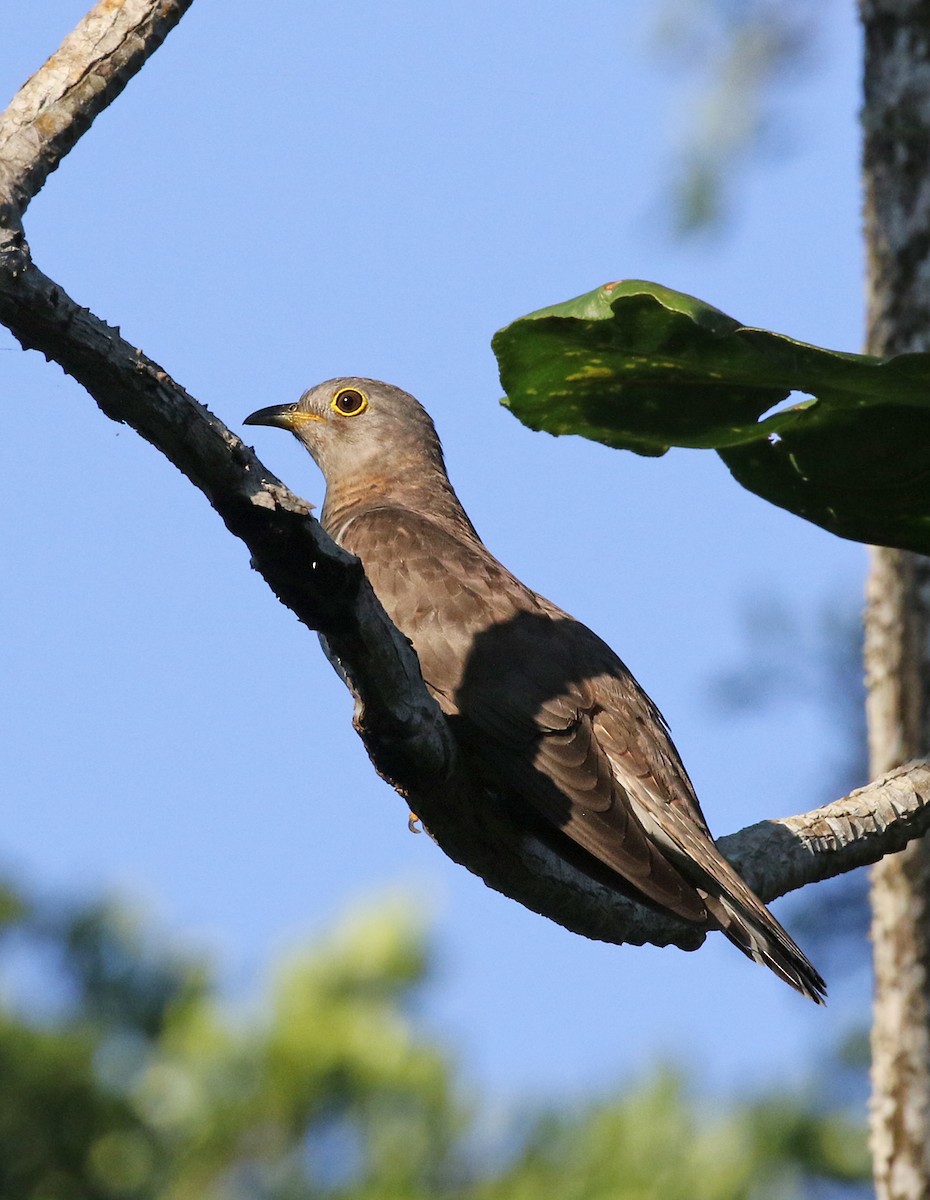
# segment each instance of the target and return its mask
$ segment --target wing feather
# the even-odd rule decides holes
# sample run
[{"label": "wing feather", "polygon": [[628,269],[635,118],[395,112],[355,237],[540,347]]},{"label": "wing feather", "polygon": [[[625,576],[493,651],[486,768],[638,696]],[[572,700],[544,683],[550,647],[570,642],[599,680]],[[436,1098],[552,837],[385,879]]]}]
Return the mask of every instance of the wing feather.
[{"label": "wing feather", "polygon": [[361,509],[330,530],[340,543],[360,557],[381,604],[417,651],[425,682],[453,724],[460,745],[493,794],[541,820],[563,857],[626,893],[628,884],[647,900],[692,921],[717,925],[742,951],[767,965],[811,998],[821,1001],[824,982],[786,933],[718,851],[663,717],[615,653],[590,630],[524,586],[487,552],[464,518],[456,521],[395,507]]},{"label": "wing feather", "polygon": [[639,695],[635,682],[609,648],[587,629],[537,597],[494,560],[480,543],[469,543],[421,515],[368,509],[342,531],[342,543],[361,558],[375,590],[396,625],[410,638],[418,654],[425,681],[449,716],[456,718],[456,733],[490,785],[508,790],[653,902],[694,921],[707,919],[707,910],[699,893],[647,835],[598,737],[594,720],[597,704],[591,681],[609,667],[619,670]]}]

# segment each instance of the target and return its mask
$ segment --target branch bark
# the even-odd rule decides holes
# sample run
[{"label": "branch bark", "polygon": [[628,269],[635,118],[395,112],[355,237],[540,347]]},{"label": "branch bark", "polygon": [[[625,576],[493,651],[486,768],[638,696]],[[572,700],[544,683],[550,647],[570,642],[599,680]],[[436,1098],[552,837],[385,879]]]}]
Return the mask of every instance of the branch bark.
[{"label": "branch bark", "polygon": [[[489,804],[461,769],[446,721],[423,685],[414,651],[385,616],[357,561],[333,544],[310,514],[309,505],[289,491],[236,436],[146,356],[76,302],[34,265],[20,222],[28,202],[80,134],[122,88],[181,17],[190,0],[102,0],[47,64],[31,78],[0,120],[0,152],[7,157],[0,174],[0,317],[25,348],[38,349],[82,384],[110,419],[128,424],[169,459],[207,498],[229,529],[249,547],[254,565],[283,603],[325,639],[356,699],[355,725],[377,770],[408,800],[444,851],[498,890],[578,932],[613,942],[675,944],[691,950],[703,941],[703,932],[653,913],[574,872]],[[723,850],[764,900],[881,857],[924,830],[930,822],[930,766],[920,763],[812,813],[757,825],[720,841]]]},{"label": "branch bark", "polygon": [[47,178],[99,113],[110,104],[183,16],[193,0],[102,0],[87,15],[38,72],[24,84],[4,114],[0,137],[0,195],[4,196],[2,214],[7,219],[20,219],[30,200],[38,193]]}]

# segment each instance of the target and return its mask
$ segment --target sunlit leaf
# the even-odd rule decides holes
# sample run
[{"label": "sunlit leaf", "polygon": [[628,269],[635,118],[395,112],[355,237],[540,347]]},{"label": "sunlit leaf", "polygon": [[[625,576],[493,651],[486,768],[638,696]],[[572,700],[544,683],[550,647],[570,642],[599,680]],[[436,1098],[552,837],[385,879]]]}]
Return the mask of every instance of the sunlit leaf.
[{"label": "sunlit leaf", "polygon": [[930,552],[930,355],[909,354],[883,358],[825,350],[766,330],[747,327],[694,297],[652,283],[630,280],[606,285],[580,297],[521,318],[499,331],[493,340],[508,405],[525,425],[554,434],[573,433],[645,455],[662,455],[672,446],[715,449],[741,485],[770,501],[845,538]]}]

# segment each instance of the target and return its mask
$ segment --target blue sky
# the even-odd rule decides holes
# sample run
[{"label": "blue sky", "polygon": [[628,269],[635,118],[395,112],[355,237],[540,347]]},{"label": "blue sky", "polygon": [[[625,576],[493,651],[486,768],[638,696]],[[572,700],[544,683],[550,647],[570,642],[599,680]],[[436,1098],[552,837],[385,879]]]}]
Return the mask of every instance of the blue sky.
[{"label": "blue sky", "polygon": [[[679,451],[655,461],[527,431],[502,409],[490,334],[514,317],[621,277],[649,278],[698,295],[744,321],[845,350],[860,348],[863,304],[857,133],[858,41],[850,6],[830,5],[816,71],[793,82],[783,105],[783,138],[794,150],[760,162],[738,182],[733,220],[720,238],[675,242],[661,213],[676,134],[693,101],[677,72],[654,53],[651,4],[494,2],[306,5],[289,0],[268,8],[202,0],[67,159],[26,214],[36,263],[152,357],[250,443],[293,488],[320,504],[323,482],[295,442],[272,430],[241,430],[242,417],[336,374],[376,375],[415,392],[435,416],[459,495],[488,545],[514,572],[610,640],[665,713],[716,832],[813,806],[834,744],[815,703],[738,719],[710,702],[714,678],[744,660],[743,612],[761,597],[777,600],[811,621],[826,605],[844,611],[860,603],[866,552],[779,512],[736,487],[714,456]],[[42,889],[120,893],[149,910],[172,937],[209,950],[232,997],[254,996],[267,965],[354,905],[400,890],[409,894],[436,936],[439,968],[422,1020],[451,1040],[469,1079],[501,1097],[575,1094],[612,1085],[663,1057],[680,1056],[721,1093],[804,1078],[811,1057],[863,1011],[865,980],[835,986],[830,1007],[819,1012],[715,936],[697,955],[587,943],[496,895],[407,829],[404,804],[376,778],[350,726],[350,701],[311,637],[274,598],[199,494],[133,433],[106,420],[75,383],[1,333],[0,354],[7,519],[2,523],[5,720],[3,864]],[[84,12],[84,1],[23,5],[0,54],[0,89],[9,97]]]}]

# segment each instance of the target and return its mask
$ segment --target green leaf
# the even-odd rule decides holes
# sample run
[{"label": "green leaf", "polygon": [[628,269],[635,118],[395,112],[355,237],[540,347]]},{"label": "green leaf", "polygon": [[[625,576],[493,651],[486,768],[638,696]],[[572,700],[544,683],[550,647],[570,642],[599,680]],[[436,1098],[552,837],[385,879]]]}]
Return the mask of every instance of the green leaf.
[{"label": "green leaf", "polygon": [[[508,406],[528,427],[556,434],[573,433],[645,455],[662,455],[672,446],[715,449],[739,483],[760,496],[843,537],[930,553],[930,355],[910,354],[881,358],[821,349],[766,330],[750,328],[697,299],[653,283],[631,280],[608,284],[582,296],[520,318],[495,334],[493,342]],[[792,393],[804,393],[804,399],[784,407]]]}]

